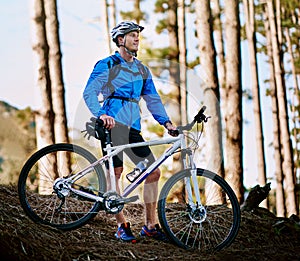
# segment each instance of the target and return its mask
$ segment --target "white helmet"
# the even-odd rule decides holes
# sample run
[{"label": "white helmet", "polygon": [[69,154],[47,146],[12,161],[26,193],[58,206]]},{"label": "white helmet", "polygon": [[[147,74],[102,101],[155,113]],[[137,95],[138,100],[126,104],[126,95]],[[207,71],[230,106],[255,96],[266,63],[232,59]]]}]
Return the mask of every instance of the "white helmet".
[{"label": "white helmet", "polygon": [[120,23],[117,26],[112,29],[111,34],[112,39],[119,47],[117,39],[118,36],[123,36],[130,32],[135,31],[141,32],[141,31],[145,28],[133,22],[129,21],[124,21]]}]

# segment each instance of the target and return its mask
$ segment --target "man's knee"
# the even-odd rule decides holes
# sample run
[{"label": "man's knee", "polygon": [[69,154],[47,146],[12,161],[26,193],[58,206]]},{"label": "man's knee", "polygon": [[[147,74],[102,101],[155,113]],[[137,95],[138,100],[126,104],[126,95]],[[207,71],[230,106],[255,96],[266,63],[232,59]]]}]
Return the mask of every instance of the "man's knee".
[{"label": "man's knee", "polygon": [[115,173],[116,179],[119,180],[123,171],[123,167],[117,167],[114,169]]},{"label": "man's knee", "polygon": [[145,183],[151,183],[156,182],[158,181],[160,177],[160,173],[161,173],[159,168],[158,168],[154,170],[146,179]]}]

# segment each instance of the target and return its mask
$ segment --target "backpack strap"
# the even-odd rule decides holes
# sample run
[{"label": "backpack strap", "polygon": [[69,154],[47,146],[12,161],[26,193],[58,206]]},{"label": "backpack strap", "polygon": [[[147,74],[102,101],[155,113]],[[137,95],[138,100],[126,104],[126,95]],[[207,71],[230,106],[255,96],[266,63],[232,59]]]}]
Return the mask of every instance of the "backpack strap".
[{"label": "backpack strap", "polygon": [[[129,98],[125,98],[114,96],[115,90],[114,86],[112,84],[112,80],[117,77],[121,69],[120,68],[121,60],[115,55],[111,55],[109,60],[107,63],[109,71],[107,86],[109,89],[111,94],[110,95],[107,99],[114,98],[120,99],[128,101],[136,102],[136,100],[134,99]],[[137,65],[139,72],[141,75],[143,79],[143,84],[142,89],[144,88],[147,78],[147,71],[145,67],[141,62],[137,62]]]},{"label": "backpack strap", "polygon": [[114,94],[115,90],[112,84],[112,80],[119,74],[120,70],[119,66],[117,65],[120,65],[121,61],[116,55],[111,55],[109,61],[107,63],[109,71],[107,86],[109,89],[112,95]]},{"label": "backpack strap", "polygon": [[138,62],[137,65],[139,71],[143,79],[143,85],[142,89],[144,88],[147,78],[148,78],[147,71],[144,65],[140,62]]}]

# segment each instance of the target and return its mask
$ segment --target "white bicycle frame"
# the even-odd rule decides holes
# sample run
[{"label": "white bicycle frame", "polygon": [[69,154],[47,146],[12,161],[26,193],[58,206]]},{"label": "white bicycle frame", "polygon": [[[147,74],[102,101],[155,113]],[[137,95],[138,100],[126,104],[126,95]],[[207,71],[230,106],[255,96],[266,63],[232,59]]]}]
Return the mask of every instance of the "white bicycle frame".
[{"label": "white bicycle frame", "polygon": [[[106,161],[110,162],[109,163],[109,176],[111,184],[111,190],[115,192],[116,188],[115,176],[113,162],[113,157],[126,149],[145,146],[151,146],[167,144],[174,144],[168,149],[153,163],[133,182],[126,187],[123,192],[122,197],[125,198],[140,184],[150,175],[152,171],[158,167],[179,148],[183,151],[187,148],[184,134],[180,134],[176,137],[171,137],[148,141],[135,143],[127,144],[116,146],[111,146],[109,143],[104,149],[107,153],[107,154],[81,171],[77,173],[73,176],[67,179],[72,183],[79,179],[88,173],[93,170],[96,165],[102,164]],[[186,190],[187,188],[188,199],[190,206],[201,205],[200,194],[196,178],[197,174],[197,170],[195,165],[193,161],[192,155],[189,155],[188,164],[186,158],[186,154],[183,155],[183,169],[191,168],[191,179],[187,178],[185,180]],[[81,195],[92,199],[98,201],[103,202],[103,198],[98,196],[92,195],[82,191],[76,190],[72,187],[68,187],[74,192]],[[193,182],[196,200],[196,204],[193,199],[192,195],[192,190],[191,181]]]},{"label": "white bicycle frame", "polygon": [[158,145],[169,144],[173,143],[173,145],[167,150],[152,164],[147,168],[145,172],[141,175],[133,182],[125,188],[122,197],[126,197],[141,183],[145,180],[150,173],[162,164],[167,158],[173,154],[176,150],[185,146],[184,138],[182,134],[177,137],[163,138],[159,140],[155,140],[136,143],[127,144],[118,146],[111,146],[109,145],[104,149],[107,153],[109,165],[109,173],[111,184],[111,190],[116,191],[115,175],[113,165],[113,158],[111,158],[126,149],[145,146],[153,146]]}]

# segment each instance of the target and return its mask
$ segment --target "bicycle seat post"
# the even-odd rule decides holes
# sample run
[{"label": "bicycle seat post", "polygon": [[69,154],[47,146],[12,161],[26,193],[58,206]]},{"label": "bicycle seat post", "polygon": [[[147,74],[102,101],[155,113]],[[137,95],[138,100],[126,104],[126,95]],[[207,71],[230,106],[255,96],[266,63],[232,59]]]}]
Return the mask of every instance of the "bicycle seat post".
[{"label": "bicycle seat post", "polygon": [[[116,183],[114,170],[113,161],[112,157],[111,156],[108,160],[109,164],[109,175],[110,183],[111,187],[110,190],[115,191],[116,191]],[[109,156],[111,152],[112,142],[110,132],[109,130],[105,128],[104,130],[105,136],[105,143],[107,151],[107,153]]]}]

